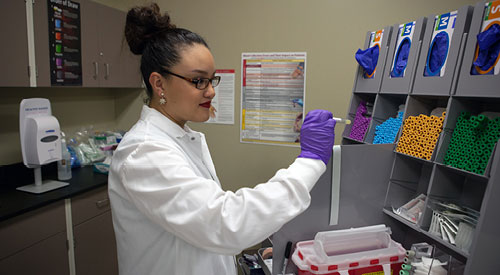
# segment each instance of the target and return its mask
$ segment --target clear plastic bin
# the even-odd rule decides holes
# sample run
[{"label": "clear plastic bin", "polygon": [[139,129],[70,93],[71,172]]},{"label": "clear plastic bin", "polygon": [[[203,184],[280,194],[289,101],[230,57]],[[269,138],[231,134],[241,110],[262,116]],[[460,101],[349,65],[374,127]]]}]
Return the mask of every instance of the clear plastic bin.
[{"label": "clear plastic bin", "polygon": [[390,229],[384,225],[372,226],[352,229],[323,232],[317,233],[314,240],[298,242],[295,250],[292,256],[292,260],[297,267],[300,275],[310,275],[314,274],[331,275],[355,275],[369,273],[390,275],[391,274],[399,274],[406,250],[401,245],[390,238]]}]

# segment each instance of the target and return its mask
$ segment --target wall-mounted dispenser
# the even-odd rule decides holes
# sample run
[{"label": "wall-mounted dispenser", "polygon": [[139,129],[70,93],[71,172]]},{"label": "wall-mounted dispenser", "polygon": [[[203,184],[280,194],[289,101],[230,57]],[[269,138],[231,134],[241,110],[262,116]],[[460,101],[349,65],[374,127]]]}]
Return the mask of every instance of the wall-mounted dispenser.
[{"label": "wall-mounted dispenser", "polygon": [[61,159],[61,152],[60,129],[57,119],[51,115],[51,106],[49,100],[41,98],[22,99],[20,106],[20,133],[23,161],[28,168],[34,168],[35,182],[34,184],[18,187],[17,190],[33,193],[42,193],[62,187],[67,186],[69,183],[50,180],[42,181],[41,166]]}]

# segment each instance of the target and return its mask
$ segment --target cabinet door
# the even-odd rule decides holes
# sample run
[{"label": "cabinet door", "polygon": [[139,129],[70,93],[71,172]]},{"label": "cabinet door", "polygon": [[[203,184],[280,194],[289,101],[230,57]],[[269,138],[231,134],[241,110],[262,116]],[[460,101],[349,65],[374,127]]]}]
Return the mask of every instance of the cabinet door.
[{"label": "cabinet door", "polygon": [[115,237],[112,223],[111,210],[104,213],[74,227],[74,238],[76,274],[118,274],[118,267],[116,245]]},{"label": "cabinet door", "polygon": [[142,80],[140,72],[140,57],[132,54],[124,37],[124,32],[126,16],[125,12],[105,6],[99,4],[98,13],[98,21],[99,41],[101,58],[100,69],[104,71],[100,74],[101,78],[101,87],[112,87],[137,88],[141,87]]},{"label": "cabinet door", "polygon": [[[66,232],[60,232],[60,233],[39,242],[32,246],[6,258],[0,260],[0,274],[30,275],[37,274],[65,275],[69,274],[69,268],[67,247],[66,240]],[[107,273],[99,273],[103,275]]]},{"label": "cabinet door", "polygon": [[100,5],[91,1],[85,0],[80,1],[81,31],[82,64],[82,87],[99,87],[99,78],[103,71],[99,70],[99,44],[97,22],[97,9]]},{"label": "cabinet door", "polygon": [[27,87],[30,85],[29,80],[28,65],[29,67],[28,54],[27,27],[26,10],[25,1],[13,0],[2,0],[0,3],[0,9],[3,13],[0,17],[0,32],[2,35],[2,42],[0,45],[0,86],[7,87]]},{"label": "cabinet door", "polygon": [[0,259],[2,259],[15,254],[49,237],[65,231],[66,227],[65,220],[65,216],[64,201],[60,201],[41,208],[7,220],[0,223]]}]

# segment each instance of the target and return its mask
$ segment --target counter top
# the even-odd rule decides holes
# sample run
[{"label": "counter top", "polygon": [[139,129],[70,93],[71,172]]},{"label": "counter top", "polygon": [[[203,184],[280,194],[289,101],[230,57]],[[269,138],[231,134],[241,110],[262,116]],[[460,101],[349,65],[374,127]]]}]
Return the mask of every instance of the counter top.
[{"label": "counter top", "polygon": [[[24,176],[15,186],[2,183],[0,190],[0,221],[6,220],[57,201],[75,196],[101,186],[106,185],[108,176],[104,174],[94,172],[91,166],[84,167],[72,170],[72,177],[69,181],[69,186],[64,187],[41,194],[33,194],[16,190],[15,187],[33,183],[34,179],[33,177],[30,182],[29,177]],[[46,178],[43,170],[42,180],[50,179],[57,180],[57,175],[56,177],[52,171]]]}]

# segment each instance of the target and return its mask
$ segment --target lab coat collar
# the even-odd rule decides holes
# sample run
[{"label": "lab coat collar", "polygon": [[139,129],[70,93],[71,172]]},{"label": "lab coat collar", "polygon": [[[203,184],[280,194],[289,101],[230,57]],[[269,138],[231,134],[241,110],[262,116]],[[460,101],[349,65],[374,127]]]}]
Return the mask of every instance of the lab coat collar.
[{"label": "lab coat collar", "polygon": [[155,109],[151,108],[144,104],[141,114],[141,120],[148,121],[158,126],[165,131],[169,135],[175,138],[179,139],[185,137],[200,136],[200,133],[194,131],[186,125],[182,128],[177,124],[161,113]]}]

